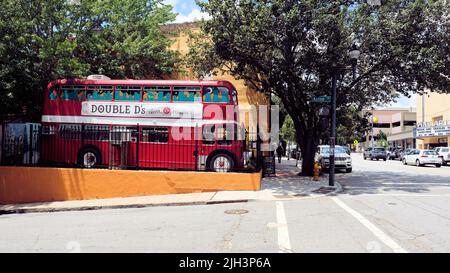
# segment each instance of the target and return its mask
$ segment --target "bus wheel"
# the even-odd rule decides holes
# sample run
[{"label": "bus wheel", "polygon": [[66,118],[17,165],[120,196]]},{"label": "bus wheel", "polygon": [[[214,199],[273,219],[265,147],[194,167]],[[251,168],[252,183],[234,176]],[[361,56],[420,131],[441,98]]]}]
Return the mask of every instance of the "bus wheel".
[{"label": "bus wheel", "polygon": [[234,162],[233,158],[229,155],[220,153],[221,154],[217,154],[213,155],[209,161],[209,170],[216,172],[230,172],[234,167]]},{"label": "bus wheel", "polygon": [[78,158],[78,163],[84,168],[91,168],[95,166],[97,166],[101,164],[101,159],[100,152],[97,150],[93,148],[85,148],[80,151]]}]

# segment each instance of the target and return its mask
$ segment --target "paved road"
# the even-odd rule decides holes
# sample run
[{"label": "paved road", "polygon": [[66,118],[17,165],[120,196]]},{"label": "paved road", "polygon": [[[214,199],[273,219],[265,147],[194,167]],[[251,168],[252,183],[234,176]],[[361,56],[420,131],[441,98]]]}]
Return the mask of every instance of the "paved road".
[{"label": "paved road", "polygon": [[167,207],[31,214],[0,216],[0,252],[450,252],[450,167],[443,168],[404,166],[398,161],[363,161],[361,155],[354,155],[354,172],[350,174],[337,174],[338,179],[345,187],[345,192],[333,197],[306,198],[289,201],[257,202],[200,206]]}]

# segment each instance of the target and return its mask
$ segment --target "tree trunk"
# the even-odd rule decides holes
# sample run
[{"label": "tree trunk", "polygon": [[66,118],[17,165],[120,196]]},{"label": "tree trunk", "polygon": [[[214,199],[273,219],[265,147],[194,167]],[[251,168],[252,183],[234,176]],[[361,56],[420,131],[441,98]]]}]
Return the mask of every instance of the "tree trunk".
[{"label": "tree trunk", "polygon": [[311,132],[306,133],[306,134],[299,138],[300,140],[300,146],[302,154],[302,168],[301,175],[304,176],[313,176],[313,170],[316,148],[317,150],[317,139],[315,139],[313,133]]}]

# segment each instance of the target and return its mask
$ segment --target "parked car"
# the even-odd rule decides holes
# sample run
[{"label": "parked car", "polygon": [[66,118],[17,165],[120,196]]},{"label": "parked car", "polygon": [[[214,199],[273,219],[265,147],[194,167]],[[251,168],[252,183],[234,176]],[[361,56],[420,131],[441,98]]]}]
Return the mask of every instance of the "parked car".
[{"label": "parked car", "polygon": [[348,147],[344,147],[345,150],[348,155],[351,155],[351,149]]},{"label": "parked car", "polygon": [[445,165],[450,164],[450,147],[437,147],[433,150],[435,151],[439,154],[438,155],[442,160],[442,164]]},{"label": "parked car", "polygon": [[400,153],[400,160],[403,161],[404,156],[415,150],[414,148],[405,148],[407,149],[403,149]]},{"label": "parked car", "polygon": [[[348,173],[352,172],[352,160],[350,155],[348,155],[344,147],[340,146],[335,146],[335,168],[336,170],[340,169],[344,170]],[[316,160],[321,166],[324,171],[329,169],[330,161],[330,150],[331,150],[329,145],[320,145],[317,149],[316,156]]]},{"label": "parked car", "polygon": [[293,149],[290,152],[290,158],[296,159],[300,160],[301,158],[301,150],[297,148]]},{"label": "parked car", "polygon": [[371,160],[376,159],[376,160],[383,159],[385,162],[387,159],[387,154],[385,149],[383,148],[376,148],[378,147],[373,148],[369,147],[364,153],[363,156],[364,160],[369,159]]},{"label": "parked car", "polygon": [[419,167],[419,166],[430,165],[435,165],[438,169],[442,164],[442,160],[437,152],[433,150],[418,150],[416,149],[404,156],[402,161],[404,165],[415,165]]},{"label": "parked car", "polygon": [[387,150],[387,159],[392,160],[397,159],[401,159],[401,156],[402,148],[396,147],[392,147]]}]

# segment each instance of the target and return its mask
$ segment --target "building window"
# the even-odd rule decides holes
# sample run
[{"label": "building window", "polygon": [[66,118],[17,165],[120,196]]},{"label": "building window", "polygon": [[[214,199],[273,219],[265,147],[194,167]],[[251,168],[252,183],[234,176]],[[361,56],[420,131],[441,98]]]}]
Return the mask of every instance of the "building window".
[{"label": "building window", "polygon": [[400,122],[396,122],[392,124],[394,128],[395,127],[400,127],[401,126],[401,122],[399,121]]},{"label": "building window", "polygon": [[142,142],[163,143],[168,143],[168,136],[169,136],[167,127],[149,127],[145,128],[142,128]]},{"label": "building window", "polygon": [[415,121],[404,121],[404,126],[416,126],[417,122]]},{"label": "building window", "polygon": [[441,116],[434,117],[433,116],[432,121],[435,122],[443,121],[443,116],[441,115]]},{"label": "building window", "polygon": [[390,123],[374,123],[373,126],[375,128],[390,128]]}]

